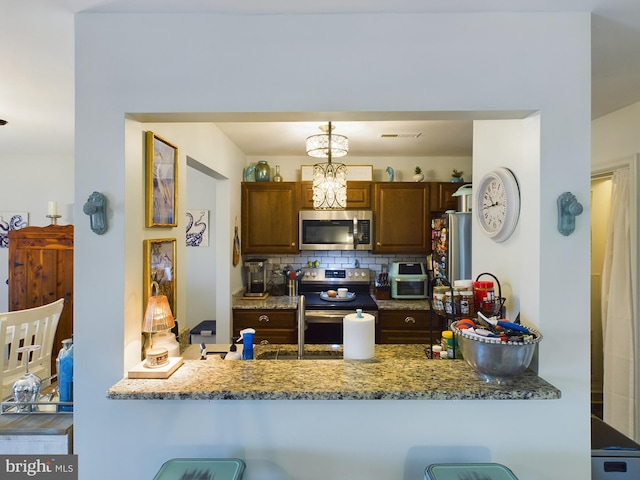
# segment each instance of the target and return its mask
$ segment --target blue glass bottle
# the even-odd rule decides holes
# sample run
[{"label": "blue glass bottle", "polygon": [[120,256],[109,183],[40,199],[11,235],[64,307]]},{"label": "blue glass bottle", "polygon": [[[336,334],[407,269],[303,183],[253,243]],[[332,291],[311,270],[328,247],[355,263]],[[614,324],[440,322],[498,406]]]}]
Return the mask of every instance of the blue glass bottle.
[{"label": "blue glass bottle", "polygon": [[[73,340],[70,338],[62,341],[63,348],[59,352],[56,362],[58,379],[59,395],[59,400],[62,402],[73,402]],[[73,405],[58,405],[57,411],[62,412],[69,412],[73,411]]]}]

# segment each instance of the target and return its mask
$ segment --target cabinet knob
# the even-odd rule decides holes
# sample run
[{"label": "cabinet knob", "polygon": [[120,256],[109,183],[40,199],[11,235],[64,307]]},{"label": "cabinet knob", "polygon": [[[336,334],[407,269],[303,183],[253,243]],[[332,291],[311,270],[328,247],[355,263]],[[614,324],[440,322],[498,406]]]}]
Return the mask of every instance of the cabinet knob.
[{"label": "cabinet knob", "polygon": [[268,316],[263,314],[258,317],[258,322],[269,322],[270,320]]},{"label": "cabinet knob", "polygon": [[263,340],[262,340],[258,343],[261,345],[268,345],[269,343],[269,341],[265,339]]},{"label": "cabinet knob", "polygon": [[295,247],[296,244],[294,243],[296,242],[292,242],[291,245],[293,247]]},{"label": "cabinet knob", "polygon": [[416,323],[416,321],[414,317],[409,316],[404,319],[405,323]]},{"label": "cabinet knob", "polygon": [[375,243],[377,244],[376,245],[380,246],[381,244],[379,241]]}]

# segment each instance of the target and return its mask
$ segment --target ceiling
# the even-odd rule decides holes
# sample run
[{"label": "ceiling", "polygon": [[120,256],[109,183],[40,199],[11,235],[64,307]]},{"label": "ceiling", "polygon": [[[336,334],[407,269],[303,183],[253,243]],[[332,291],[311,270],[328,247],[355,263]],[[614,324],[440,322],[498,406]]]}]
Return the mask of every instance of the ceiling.
[{"label": "ceiling", "polygon": [[[27,2],[0,0],[0,38],[6,37],[0,46],[0,118],[10,122],[0,129],[0,155],[39,155],[64,156],[73,154],[74,115],[73,68],[73,13],[84,11],[111,13],[156,13],[313,14],[335,13],[524,12],[592,12],[592,119],[640,101],[640,0],[433,0],[325,0],[321,2],[290,0],[33,0]],[[471,156],[471,120],[416,119],[392,120],[382,118],[334,119],[336,132],[350,137],[350,155],[367,156]],[[304,155],[304,137],[318,132],[319,118],[299,122],[277,121],[230,122],[216,123],[246,155]],[[381,138],[379,134],[400,134],[399,138]]]}]

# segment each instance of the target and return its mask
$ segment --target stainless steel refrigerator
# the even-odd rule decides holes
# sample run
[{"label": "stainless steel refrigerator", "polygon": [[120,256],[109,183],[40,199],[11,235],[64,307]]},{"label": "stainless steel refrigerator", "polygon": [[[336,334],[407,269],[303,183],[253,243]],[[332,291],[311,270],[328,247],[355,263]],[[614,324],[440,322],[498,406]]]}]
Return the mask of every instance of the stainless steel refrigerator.
[{"label": "stainless steel refrigerator", "polygon": [[445,277],[452,285],[455,280],[464,279],[471,279],[472,271],[471,266],[472,252],[472,220],[470,212],[456,212],[454,213],[447,213],[440,217],[432,219],[432,250],[433,272],[434,277]]}]

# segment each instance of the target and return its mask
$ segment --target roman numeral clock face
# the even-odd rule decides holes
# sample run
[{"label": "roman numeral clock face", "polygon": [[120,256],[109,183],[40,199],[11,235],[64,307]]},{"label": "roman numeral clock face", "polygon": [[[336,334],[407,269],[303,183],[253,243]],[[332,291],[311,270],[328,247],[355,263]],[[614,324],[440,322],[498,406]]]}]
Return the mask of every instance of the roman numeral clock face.
[{"label": "roman numeral clock face", "polygon": [[475,193],[474,211],[482,231],[490,238],[497,242],[502,242],[509,238],[515,229],[518,221],[520,209],[520,196],[517,181],[511,171],[502,167],[494,170],[483,176]]}]

